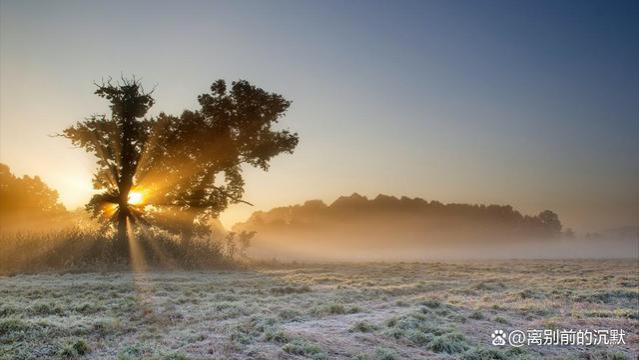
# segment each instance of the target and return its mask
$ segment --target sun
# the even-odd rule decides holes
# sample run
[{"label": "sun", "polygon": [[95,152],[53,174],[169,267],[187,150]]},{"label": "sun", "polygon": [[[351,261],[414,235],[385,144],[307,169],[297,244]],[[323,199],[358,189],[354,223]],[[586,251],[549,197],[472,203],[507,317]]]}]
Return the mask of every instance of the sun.
[{"label": "sun", "polygon": [[142,203],[143,201],[143,196],[142,192],[136,191],[131,191],[128,196],[128,198],[127,203],[131,205],[138,205]]}]

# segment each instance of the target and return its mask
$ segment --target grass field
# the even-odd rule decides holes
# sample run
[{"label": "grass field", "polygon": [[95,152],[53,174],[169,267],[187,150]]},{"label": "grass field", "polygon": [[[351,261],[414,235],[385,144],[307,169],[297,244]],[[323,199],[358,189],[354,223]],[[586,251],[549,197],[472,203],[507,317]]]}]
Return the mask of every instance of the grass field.
[{"label": "grass field", "polygon": [[[98,273],[19,275],[0,278],[0,358],[13,359],[41,358],[202,359],[328,359],[343,358],[366,359],[532,359],[547,358],[570,359],[637,359],[639,324],[639,278],[637,261],[615,261],[552,261],[290,265],[239,271],[200,272]],[[496,329],[624,329],[626,345],[606,346],[492,346],[490,334]]]}]

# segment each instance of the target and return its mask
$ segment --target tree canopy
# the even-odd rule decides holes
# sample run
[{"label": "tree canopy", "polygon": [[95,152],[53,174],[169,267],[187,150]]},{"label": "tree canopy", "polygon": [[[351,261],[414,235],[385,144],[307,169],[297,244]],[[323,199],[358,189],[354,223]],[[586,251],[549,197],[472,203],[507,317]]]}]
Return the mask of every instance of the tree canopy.
[{"label": "tree canopy", "polygon": [[64,130],[63,135],[75,145],[97,156],[97,167],[93,179],[93,187],[99,191],[86,206],[98,218],[117,223],[121,241],[126,241],[126,223],[141,223],[190,238],[208,232],[208,221],[233,203],[243,202],[244,186],[242,166],[247,165],[268,170],[270,159],[281,153],[292,153],[298,142],[298,134],[283,130],[276,130],[274,126],[289,108],[291,102],[278,94],[268,92],[243,80],[232,82],[229,88],[224,80],[217,80],[210,86],[210,92],[198,96],[199,109],[185,111],[179,116],[162,113],[154,117],[144,117],[154,102],[151,93],[145,92],[138,80],[124,80],[116,84],[109,82],[99,84],[95,93],[110,102],[111,115],[92,116]]},{"label": "tree canopy", "polygon": [[37,176],[28,176],[16,177],[7,165],[0,163],[0,226],[4,229],[18,225],[24,222],[34,223],[44,219],[49,219],[53,216],[60,215],[66,213],[66,209],[58,200],[58,192],[50,188]]},{"label": "tree canopy", "polygon": [[509,205],[495,205],[461,204],[456,203],[444,204],[438,201],[429,201],[419,198],[397,197],[380,194],[372,200],[356,193],[349,196],[342,196],[329,205],[320,200],[311,200],[301,205],[275,208],[265,212],[261,211],[255,212],[246,222],[237,224],[234,229],[261,232],[272,230],[307,228],[317,231],[335,224],[356,223],[354,224],[369,223],[365,228],[374,228],[380,224],[384,226],[391,224],[399,232],[406,228],[416,233],[427,234],[442,231],[439,235],[469,229],[475,232],[487,231],[492,235],[501,235],[509,241],[521,238],[553,238],[561,235],[562,225],[558,215],[552,211],[545,210],[534,216],[524,215]]}]

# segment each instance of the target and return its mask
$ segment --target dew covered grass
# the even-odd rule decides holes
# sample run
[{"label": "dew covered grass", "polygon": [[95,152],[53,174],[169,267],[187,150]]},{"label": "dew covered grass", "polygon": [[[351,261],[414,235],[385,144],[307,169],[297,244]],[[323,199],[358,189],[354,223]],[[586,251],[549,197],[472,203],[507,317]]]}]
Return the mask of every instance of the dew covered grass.
[{"label": "dew covered grass", "polygon": [[[420,359],[532,359],[545,358],[568,359],[637,359],[639,324],[639,279],[637,262],[628,260],[587,261],[517,261],[438,263],[299,264],[265,266],[233,271],[159,271],[144,273],[117,272],[17,275],[0,278],[0,359],[99,359]],[[532,329],[623,329],[627,332],[626,345],[585,347],[495,347],[490,344],[492,330]]]}]

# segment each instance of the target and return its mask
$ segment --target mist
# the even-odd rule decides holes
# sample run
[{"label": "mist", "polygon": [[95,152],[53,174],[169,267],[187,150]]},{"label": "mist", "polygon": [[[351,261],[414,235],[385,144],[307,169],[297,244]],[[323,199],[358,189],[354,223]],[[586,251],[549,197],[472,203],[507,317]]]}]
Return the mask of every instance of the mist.
[{"label": "mist", "polygon": [[409,261],[482,259],[635,258],[639,255],[639,227],[630,227],[597,233],[576,234],[570,229],[563,229],[558,215],[548,210],[535,216],[523,215],[509,206],[488,205],[444,204],[434,201],[429,202],[422,199],[398,198],[383,195],[371,200],[356,194],[349,197],[341,197],[329,206],[320,201],[310,201],[302,205],[277,208],[267,212],[256,212],[247,222],[234,225],[233,231],[254,231],[255,235],[247,254],[254,258],[303,261]]},{"label": "mist", "polygon": [[639,253],[639,241],[635,238],[624,239],[620,238],[591,239],[585,238],[559,239],[553,243],[532,239],[515,243],[500,244],[492,243],[481,244],[466,242],[453,242],[445,236],[438,237],[436,243],[417,245],[400,244],[404,239],[394,237],[391,242],[384,244],[381,238],[367,237],[366,239],[379,243],[368,245],[363,241],[361,233],[354,233],[341,235],[324,233],[320,234],[297,233],[284,235],[273,235],[257,234],[247,252],[249,256],[256,258],[290,261],[416,261],[443,260],[540,259],[556,259],[637,258]]}]

